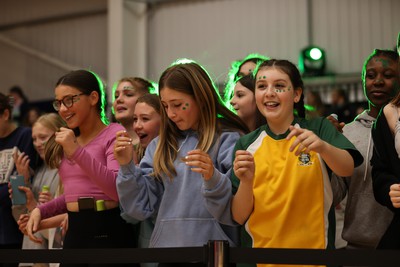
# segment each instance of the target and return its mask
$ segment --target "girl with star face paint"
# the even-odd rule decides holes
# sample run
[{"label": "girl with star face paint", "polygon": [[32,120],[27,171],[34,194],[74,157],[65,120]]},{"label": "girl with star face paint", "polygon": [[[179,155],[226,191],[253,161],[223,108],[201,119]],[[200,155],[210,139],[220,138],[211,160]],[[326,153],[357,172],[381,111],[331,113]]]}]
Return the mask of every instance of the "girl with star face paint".
[{"label": "girl with star face paint", "polygon": [[[242,120],[225,107],[207,72],[198,64],[192,61],[186,60],[177,62],[164,71],[159,80],[159,95],[162,105],[160,134],[147,147],[138,167],[132,161],[132,147],[130,138],[125,134],[120,134],[117,138],[114,153],[121,166],[117,181],[117,187],[121,205],[125,213],[138,220],[155,218],[155,227],[150,242],[150,247],[177,247],[202,246],[212,239],[226,240],[234,246],[237,236],[231,234],[234,229],[222,224],[231,222],[229,204],[232,196],[230,177],[232,164],[233,148],[240,135],[248,131]],[[189,264],[164,264],[159,266],[192,266]]]},{"label": "girl with star face paint", "polygon": [[269,58],[265,56],[257,53],[251,53],[241,60],[238,60],[231,63],[231,66],[227,76],[227,79],[224,90],[224,101],[225,105],[233,111],[234,111],[233,107],[230,105],[230,101],[234,95],[234,88],[236,83],[240,78],[245,76],[250,75],[254,76],[254,71],[258,63],[263,62]]},{"label": "girl with star face paint", "polygon": [[115,118],[126,130],[129,134],[133,140],[134,145],[139,143],[139,139],[135,132],[133,128],[133,114],[137,100],[141,96],[147,93],[152,93],[155,89],[153,84],[149,81],[145,79],[138,77],[124,77],[114,84],[113,89],[113,103],[112,110]]},{"label": "girl with star face paint", "polygon": [[148,80],[138,77],[124,77],[114,84],[113,89],[113,99],[112,112],[115,118],[125,129],[131,138],[135,149],[134,158],[135,162],[138,162],[137,156],[139,152],[140,144],[140,139],[133,127],[134,119],[134,112],[136,104],[138,98],[145,94],[148,94],[156,91],[154,84]]},{"label": "girl with star face paint", "polygon": [[329,213],[333,211],[332,192],[329,177],[330,170],[344,176],[352,174],[354,167],[362,162],[362,157],[352,144],[325,118],[304,119],[305,113],[303,99],[303,83],[299,72],[295,65],[286,60],[271,59],[260,64],[255,73],[256,84],[255,95],[258,108],[267,120],[266,124],[249,134],[240,138],[236,145],[232,179],[235,195],[232,201],[232,214],[235,221],[243,226],[242,245],[262,248],[314,248],[323,249],[333,246],[334,236],[330,235],[333,226],[328,219]]}]

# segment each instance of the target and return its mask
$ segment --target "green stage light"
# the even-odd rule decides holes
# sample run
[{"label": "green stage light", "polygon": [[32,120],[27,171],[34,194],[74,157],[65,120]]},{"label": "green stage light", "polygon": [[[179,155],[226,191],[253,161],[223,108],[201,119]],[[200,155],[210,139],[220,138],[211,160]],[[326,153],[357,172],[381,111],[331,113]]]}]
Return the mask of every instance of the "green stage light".
[{"label": "green stage light", "polygon": [[322,56],[322,51],[318,48],[312,48],[310,51],[310,57],[314,60],[319,60]]},{"label": "green stage light", "polygon": [[319,47],[315,46],[309,46],[303,49],[302,49],[300,54],[299,61],[299,68],[303,76],[317,76],[324,75],[326,62],[326,59],[324,50]]}]

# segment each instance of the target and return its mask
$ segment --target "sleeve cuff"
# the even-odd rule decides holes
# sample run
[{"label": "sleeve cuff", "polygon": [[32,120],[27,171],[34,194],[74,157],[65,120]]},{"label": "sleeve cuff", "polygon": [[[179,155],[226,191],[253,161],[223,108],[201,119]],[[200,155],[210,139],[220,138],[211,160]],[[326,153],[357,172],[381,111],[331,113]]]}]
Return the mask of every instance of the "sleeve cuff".
[{"label": "sleeve cuff", "polygon": [[214,169],[214,173],[212,177],[209,180],[205,181],[204,182],[204,189],[210,191],[216,188],[219,183],[220,183],[222,175],[221,174],[217,169]]}]

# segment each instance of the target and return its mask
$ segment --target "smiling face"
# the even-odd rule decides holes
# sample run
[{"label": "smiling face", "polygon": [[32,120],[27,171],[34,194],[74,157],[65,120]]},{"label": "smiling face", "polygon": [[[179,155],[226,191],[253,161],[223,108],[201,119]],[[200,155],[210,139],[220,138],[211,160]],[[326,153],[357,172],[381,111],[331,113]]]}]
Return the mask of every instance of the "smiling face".
[{"label": "smiling face", "polygon": [[127,81],[122,81],[118,86],[115,91],[114,95],[115,99],[113,103],[113,108],[115,113],[115,117],[117,121],[121,122],[121,124],[128,124],[132,123],[134,111],[137,99],[141,95],[138,91],[134,89],[133,85]]},{"label": "smiling face", "polygon": [[182,131],[190,129],[197,130],[199,122],[200,114],[200,109],[193,96],[181,92],[167,87],[163,87],[165,88],[160,89],[160,94],[161,102],[169,119],[176,124],[177,127]]},{"label": "smiling face", "polygon": [[42,124],[39,122],[37,122],[33,125],[32,130],[32,134],[33,144],[41,159],[44,159],[45,151],[45,145],[46,143],[54,133],[54,131],[46,127]]},{"label": "smiling face", "polygon": [[72,129],[76,128],[80,126],[84,123],[90,112],[91,108],[95,108],[98,98],[96,98],[96,102],[94,102],[94,99],[90,100],[90,96],[82,94],[77,88],[65,85],[60,85],[55,88],[55,100],[62,100],[68,97],[75,96],[72,102],[73,102],[72,106],[68,108],[63,104],[60,105],[58,112],[62,119],[67,123],[68,127]]},{"label": "smiling face", "polygon": [[370,104],[370,108],[371,110],[370,115],[377,115],[381,107],[387,103],[397,94],[399,90],[398,63],[389,58],[381,55],[371,58],[371,59],[366,66],[365,73],[365,94]]},{"label": "smiling face", "polygon": [[230,102],[233,107],[236,111],[238,116],[243,120],[245,121],[249,119],[254,119],[255,117],[255,113],[257,108],[255,100],[254,93],[249,89],[244,86],[239,82],[237,82],[234,88],[234,93],[233,97]]},{"label": "smiling face", "polygon": [[256,78],[256,86],[255,95],[257,107],[266,119],[271,130],[277,134],[282,134],[287,130],[294,118],[294,103],[299,101],[302,93],[302,89],[298,88],[294,90],[291,80],[287,74],[277,68],[271,67],[259,69]]},{"label": "smiling face", "polygon": [[161,122],[161,117],[159,113],[151,106],[144,102],[136,103],[135,111],[134,112],[133,127],[136,133],[140,139],[140,143],[143,148],[146,148],[149,143],[157,136],[158,136]]}]

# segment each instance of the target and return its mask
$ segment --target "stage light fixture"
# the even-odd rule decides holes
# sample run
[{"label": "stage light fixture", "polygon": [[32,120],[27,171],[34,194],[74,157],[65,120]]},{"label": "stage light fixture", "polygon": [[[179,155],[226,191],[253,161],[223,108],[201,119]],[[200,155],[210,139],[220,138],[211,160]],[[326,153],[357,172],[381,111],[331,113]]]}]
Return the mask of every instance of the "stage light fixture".
[{"label": "stage light fixture", "polygon": [[308,46],[301,50],[300,56],[299,59],[299,68],[303,76],[319,76],[324,75],[325,71],[326,61],[326,57],[325,52],[322,48],[315,46]]}]

